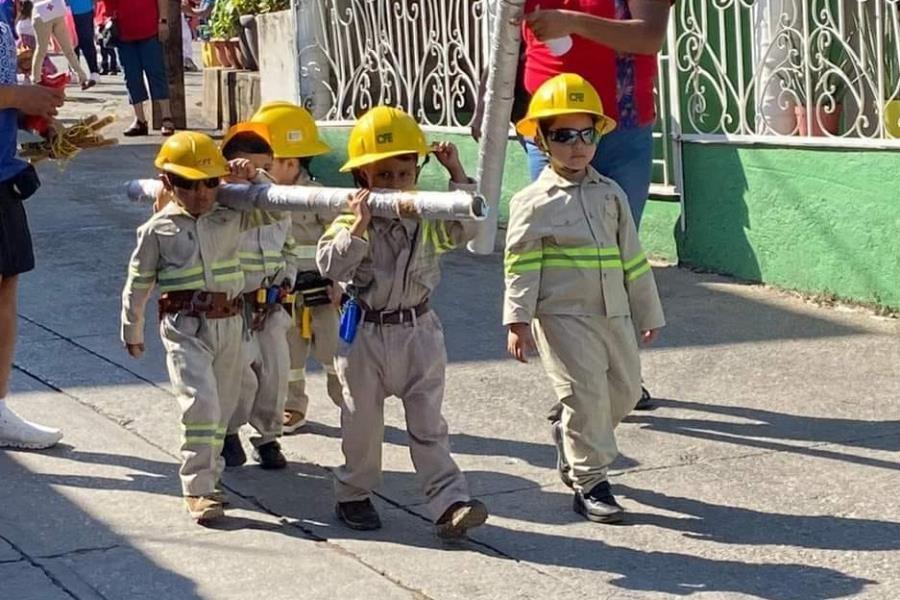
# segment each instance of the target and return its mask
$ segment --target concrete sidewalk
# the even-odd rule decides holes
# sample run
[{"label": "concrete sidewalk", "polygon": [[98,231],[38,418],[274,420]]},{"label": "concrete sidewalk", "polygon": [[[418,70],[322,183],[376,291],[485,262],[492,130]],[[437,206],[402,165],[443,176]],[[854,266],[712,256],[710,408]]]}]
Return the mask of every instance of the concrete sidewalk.
[{"label": "concrete sidewalk", "polygon": [[[226,473],[232,517],[218,529],[204,529],[192,524],[183,510],[176,471],[180,438],[178,408],[169,390],[158,335],[148,327],[148,353],[140,362],[129,359],[118,342],[119,296],[136,226],[148,216],[148,207],[131,204],[121,195],[121,181],[152,173],[151,161],[160,140],[153,136],[81,155],[62,172],[44,165],[45,189],[28,203],[39,267],[21,279],[20,334],[11,407],[28,418],[64,428],[64,443],[48,452],[0,452],[0,600],[108,599],[475,598],[761,598],[773,600],[854,597],[900,599],[900,400],[900,329],[897,321],[846,308],[819,308],[787,294],[672,268],[656,269],[669,321],[660,344],[644,355],[647,385],[660,399],[654,411],[633,414],[620,430],[621,457],[612,481],[629,513],[625,526],[600,526],[583,521],[571,511],[571,495],[557,479],[545,415],[553,394],[537,362],[522,366],[504,357],[504,332],[500,327],[501,257],[450,254],[436,304],[444,323],[450,361],[445,409],[453,450],[475,494],[489,506],[492,519],[468,541],[445,546],[433,535],[405,446],[402,410],[397,401],[388,401],[383,484],[376,500],[386,527],[373,535],[350,532],[335,522],[328,470],[341,462],[338,414],[325,395],[321,372],[312,376],[311,425],[300,434],[283,439],[290,466],[285,472],[264,472],[252,464]],[[71,109],[84,112],[124,111],[119,86],[106,82]]]}]

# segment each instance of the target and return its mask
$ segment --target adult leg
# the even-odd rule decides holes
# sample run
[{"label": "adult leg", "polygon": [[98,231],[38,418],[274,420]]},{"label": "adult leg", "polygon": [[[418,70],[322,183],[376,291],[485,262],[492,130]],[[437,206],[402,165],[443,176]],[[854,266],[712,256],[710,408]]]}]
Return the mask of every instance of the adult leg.
[{"label": "adult leg", "polygon": [[89,72],[96,75],[99,71],[97,63],[97,56],[96,47],[94,39],[94,16],[93,11],[89,12],[73,15],[78,41],[77,48],[83,55],[87,64]]},{"label": "adult leg", "polygon": [[73,44],[64,18],[59,18],[51,21],[51,34],[57,41],[70,66],[77,74],[80,82],[84,86],[90,87],[88,75],[82,67],[78,58],[75,53]]},{"label": "adult leg", "polygon": [[36,42],[36,47],[32,61],[32,71],[31,75],[33,83],[37,83],[41,81],[42,66],[47,53],[48,48],[52,31],[51,24],[47,23],[40,19],[34,19],[33,24],[35,32]]},{"label": "adult leg", "polygon": [[144,110],[143,104],[149,97],[144,79],[139,46],[139,42],[123,42],[118,45],[120,57],[124,71],[126,87],[128,92],[129,100],[134,112],[135,120],[125,133],[126,136],[147,135],[147,122]]},{"label": "adult leg", "polygon": [[140,42],[140,51],[142,67],[147,76],[150,89],[150,96],[154,104],[158,106],[161,115],[163,135],[168,135],[175,131],[170,108],[168,83],[164,59],[164,50],[162,45],[156,37]]},{"label": "adult leg", "polygon": [[648,198],[652,175],[653,145],[652,135],[653,125],[638,128],[615,130],[601,138],[592,165],[601,174],[614,180],[626,193],[636,226],[639,228],[643,212]]}]

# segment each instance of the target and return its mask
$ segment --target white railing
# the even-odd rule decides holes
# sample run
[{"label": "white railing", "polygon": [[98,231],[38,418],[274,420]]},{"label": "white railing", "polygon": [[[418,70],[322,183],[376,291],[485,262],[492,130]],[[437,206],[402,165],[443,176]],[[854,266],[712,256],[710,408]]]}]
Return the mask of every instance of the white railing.
[{"label": "white railing", "polygon": [[486,11],[492,3],[488,0],[295,0],[300,41],[298,49],[301,68],[301,96],[317,118],[330,121],[349,121],[374,105],[386,103],[402,106],[422,123],[432,127],[462,128],[468,125],[476,103],[481,72],[487,61],[490,30]]},{"label": "white railing", "polygon": [[682,138],[700,140],[721,137],[752,141],[775,137],[782,141],[790,135],[816,139],[832,145],[855,145],[865,141],[892,146],[900,143],[889,140],[900,137],[900,0],[680,0],[676,4],[674,59],[677,67]]}]

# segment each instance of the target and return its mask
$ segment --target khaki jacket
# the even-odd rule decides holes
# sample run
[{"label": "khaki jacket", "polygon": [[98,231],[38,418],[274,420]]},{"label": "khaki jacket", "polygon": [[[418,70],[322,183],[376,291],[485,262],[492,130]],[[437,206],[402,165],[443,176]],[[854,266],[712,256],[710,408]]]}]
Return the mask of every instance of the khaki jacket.
[{"label": "khaki jacket", "polygon": [[137,244],[129,263],[128,273],[122,296],[122,340],[126,343],[143,343],[144,316],[146,304],[153,289],[157,284],[161,293],[183,290],[200,290],[226,293],[230,299],[236,297],[244,291],[245,281],[239,254],[244,232],[267,222],[267,215],[264,211],[241,212],[215,204],[210,211],[198,217],[191,216],[177,202],[170,202],[137,229]]},{"label": "khaki jacket", "polygon": [[[471,240],[476,232],[476,223],[472,221],[437,221],[406,219],[392,219],[373,217],[364,239],[352,236],[349,231],[355,220],[354,215],[342,215],[335,220],[319,241],[317,255],[318,267],[322,275],[346,286],[354,286],[364,310],[392,310],[412,308],[427,300],[440,281],[439,259],[442,254]],[[467,184],[450,184],[450,190],[475,191],[475,183],[471,182]]]},{"label": "khaki jacket", "polygon": [[504,265],[506,289],[502,323],[528,322],[542,314],[575,315],[631,316],[639,330],[657,329],[666,324],[652,271],[642,250],[625,194],[615,182],[600,175],[591,168],[582,183],[565,180],[548,166],[536,181],[511,199]]}]

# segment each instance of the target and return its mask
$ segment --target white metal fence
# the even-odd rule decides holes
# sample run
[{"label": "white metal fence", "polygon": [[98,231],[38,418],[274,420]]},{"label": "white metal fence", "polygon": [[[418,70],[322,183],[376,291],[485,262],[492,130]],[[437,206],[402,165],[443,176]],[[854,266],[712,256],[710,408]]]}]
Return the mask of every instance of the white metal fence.
[{"label": "white metal fence", "polygon": [[685,139],[708,139],[712,136],[726,136],[733,139],[799,136],[850,145],[863,140],[879,142],[900,135],[900,0],[680,0],[676,5],[674,52],[681,101],[681,126]]},{"label": "white metal fence", "polygon": [[460,128],[468,125],[476,104],[480,74],[488,61],[489,45],[488,0],[295,0],[301,41],[298,50],[301,67],[301,89],[304,100],[318,118],[333,121],[351,120],[375,104],[387,103],[402,106],[422,123],[434,127]]}]

